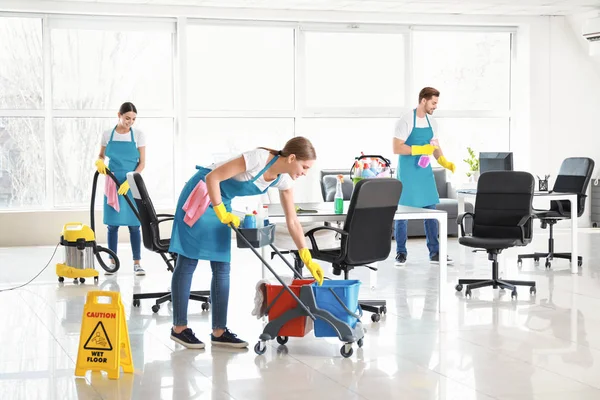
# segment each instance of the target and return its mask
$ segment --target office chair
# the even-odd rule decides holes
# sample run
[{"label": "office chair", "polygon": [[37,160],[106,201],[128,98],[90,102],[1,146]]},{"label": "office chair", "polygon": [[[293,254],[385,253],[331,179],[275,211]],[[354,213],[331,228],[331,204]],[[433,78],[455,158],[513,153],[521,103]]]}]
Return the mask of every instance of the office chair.
[{"label": "office chair", "polygon": [[[575,157],[565,159],[561,166],[553,188],[551,192],[564,193],[577,193],[577,217],[581,216],[585,209],[586,192],[593,172],[595,163],[592,159],[583,157]],[[554,248],[553,227],[558,221],[572,218],[570,202],[565,200],[551,201],[550,210],[534,210],[534,217],[540,220],[542,229],[549,228],[548,252],[518,255],[518,262],[519,268],[522,264],[522,259],[527,258],[533,258],[535,263],[538,263],[540,258],[546,258],[545,267],[550,269],[553,258],[566,259],[571,260],[571,253],[555,253]],[[583,260],[582,256],[578,256],[578,266],[582,266]]]},{"label": "office chair", "polygon": [[[304,235],[310,239],[312,246],[311,253],[314,259],[318,259],[332,264],[334,276],[344,273],[344,279],[348,279],[349,272],[356,267],[365,266],[373,270],[378,270],[368,264],[384,260],[388,258],[391,248],[391,233],[393,228],[394,216],[397,210],[402,189],[402,185],[399,180],[391,178],[364,179],[357,183],[352,194],[347,215],[342,229],[329,226],[316,227]],[[314,234],[321,230],[333,230],[341,235],[340,249],[319,249]],[[379,321],[381,313],[386,314],[386,300],[359,300],[359,304],[363,310],[373,313],[371,317],[373,322]]]},{"label": "office chair", "polygon": [[[459,279],[455,289],[460,292],[466,283],[465,295],[471,296],[471,290],[489,286],[512,290],[511,297],[517,298],[516,285],[529,286],[531,295],[536,293],[536,283],[531,281],[499,280],[498,275],[498,263],[497,256],[505,249],[517,246],[525,246],[531,242],[533,233],[532,223],[533,217],[532,203],[535,183],[533,176],[526,172],[500,171],[490,171],[481,175],[478,181],[474,213],[467,212],[458,216],[457,220],[463,236],[459,238],[459,244],[469,247],[485,249],[492,264],[492,279]],[[471,236],[465,236],[464,219],[470,215],[473,219],[473,232]]]},{"label": "office chair", "polygon": [[[169,253],[170,238],[161,238],[159,226],[162,222],[173,220],[174,216],[171,214],[156,214],[154,207],[141,175],[136,172],[131,172],[126,175],[131,191],[137,206],[140,217],[142,236],[145,248],[159,254],[163,259],[167,265],[167,270],[173,272],[177,257],[177,253]],[[171,292],[159,292],[157,293],[138,293],[133,295],[133,306],[140,307],[140,299],[157,298],[156,303],[151,307],[154,313],[158,312],[160,308],[160,304],[171,300]],[[205,311],[209,309],[210,295],[210,291],[191,291],[189,299],[203,302],[201,310]]]},{"label": "office chair", "polygon": [[[320,186],[323,201],[333,203],[335,194],[338,174],[344,176],[342,187],[344,200],[350,200],[354,187],[350,177],[348,169],[326,169],[320,171]],[[283,230],[276,233],[275,244],[281,254],[291,254],[295,270],[302,275],[302,269],[304,265],[297,250],[293,249],[295,246],[291,239],[288,232]],[[301,223],[305,232],[323,225],[327,226],[331,226],[331,222],[323,222],[319,223]],[[331,245],[337,247],[340,237],[332,231],[333,235],[326,235],[330,243],[334,242],[336,243]],[[271,259],[274,259],[276,252],[271,252]]]}]

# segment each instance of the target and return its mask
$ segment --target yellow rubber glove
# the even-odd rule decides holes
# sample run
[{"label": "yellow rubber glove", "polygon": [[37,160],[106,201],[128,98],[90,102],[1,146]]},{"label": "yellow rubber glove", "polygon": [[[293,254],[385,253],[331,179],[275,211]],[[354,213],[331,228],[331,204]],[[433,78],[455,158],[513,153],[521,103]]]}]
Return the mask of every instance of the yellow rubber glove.
[{"label": "yellow rubber glove", "polygon": [[440,156],[437,161],[443,167],[449,170],[453,173],[455,172],[456,167],[454,163],[448,161],[444,156]]},{"label": "yellow rubber glove", "polygon": [[237,229],[240,224],[240,218],[235,215],[227,211],[223,203],[213,207],[213,208],[217,216],[222,223],[228,225],[232,222]]},{"label": "yellow rubber glove", "polygon": [[308,248],[301,248],[299,252],[300,257],[307,268],[315,279],[319,285],[322,285],[324,278],[324,274],[322,269],[319,264],[313,261],[312,257]]},{"label": "yellow rubber glove", "polygon": [[424,145],[412,145],[411,148],[411,153],[413,156],[418,155],[432,155],[433,153],[437,148],[437,147],[430,144],[426,144]]},{"label": "yellow rubber glove", "polygon": [[95,163],[97,170],[100,174],[106,174],[107,167],[102,159],[98,159]]},{"label": "yellow rubber glove", "polygon": [[121,195],[126,195],[130,188],[128,181],[127,180],[121,184],[118,190],[118,194]]}]

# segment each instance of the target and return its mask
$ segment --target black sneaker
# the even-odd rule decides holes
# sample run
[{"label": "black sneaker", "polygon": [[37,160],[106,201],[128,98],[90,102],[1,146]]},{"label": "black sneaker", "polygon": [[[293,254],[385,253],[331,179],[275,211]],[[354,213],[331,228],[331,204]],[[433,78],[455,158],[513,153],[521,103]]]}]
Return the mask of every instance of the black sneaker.
[{"label": "black sneaker", "polygon": [[170,338],[174,341],[189,349],[205,349],[205,344],[196,338],[192,330],[189,328],[184,329],[181,333],[175,333],[172,327],[171,334]]},{"label": "black sneaker", "polygon": [[218,346],[226,346],[236,348],[244,348],[248,346],[248,343],[238,338],[236,334],[232,333],[229,329],[225,329],[224,333],[221,336],[217,337],[211,334],[211,344]]},{"label": "black sneaker", "polygon": [[397,253],[395,260],[395,265],[398,266],[404,266],[406,263],[407,259],[407,255],[402,253]]},{"label": "black sneaker", "polygon": [[[430,263],[435,264],[439,264],[439,254],[436,254],[430,258]],[[448,255],[447,257],[447,265],[453,265],[454,263],[454,262]]]}]

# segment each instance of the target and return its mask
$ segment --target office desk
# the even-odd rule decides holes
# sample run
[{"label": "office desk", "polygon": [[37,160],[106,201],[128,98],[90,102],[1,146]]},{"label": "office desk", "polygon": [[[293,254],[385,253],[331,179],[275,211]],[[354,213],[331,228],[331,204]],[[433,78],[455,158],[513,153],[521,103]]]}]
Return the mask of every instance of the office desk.
[{"label": "office desk", "polygon": [[[571,274],[578,274],[578,221],[576,214],[571,220]],[[550,201],[555,200],[565,200],[570,202],[571,210],[577,210],[578,205],[577,202],[577,194],[573,193],[560,193],[540,192],[536,191],[534,194],[534,200],[539,198]],[[465,197],[470,196],[476,196],[476,189],[460,189],[457,191],[458,203],[458,215],[459,215],[465,212]],[[459,238],[461,235],[460,228],[459,230]]]},{"label": "office desk", "polygon": [[[439,269],[439,311],[440,313],[445,311],[446,302],[444,298],[445,288],[447,281],[447,214],[445,211],[425,209],[403,206],[399,206],[394,218],[395,220],[428,219],[436,219],[439,223],[440,260]],[[313,210],[317,212],[297,212],[300,222],[336,222],[345,220],[350,201],[344,201],[344,212],[341,214],[334,214],[334,202],[316,203],[301,203],[297,204],[302,210]],[[285,223],[285,216],[282,208],[280,204],[271,204],[269,207],[269,219],[270,223]],[[270,248],[262,247],[262,256],[268,260],[267,253]]]}]

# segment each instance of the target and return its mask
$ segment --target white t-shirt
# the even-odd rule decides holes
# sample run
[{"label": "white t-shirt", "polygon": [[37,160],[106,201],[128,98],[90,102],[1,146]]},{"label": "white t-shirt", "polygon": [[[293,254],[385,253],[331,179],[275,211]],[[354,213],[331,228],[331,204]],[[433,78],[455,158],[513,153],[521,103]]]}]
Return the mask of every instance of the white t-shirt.
[{"label": "white t-shirt", "polygon": [[[395,137],[401,140],[406,141],[412,131],[413,127],[413,115],[414,111],[410,111],[410,112],[403,115],[397,122],[395,128]],[[427,119],[429,119],[433,132],[433,139],[438,139],[438,128],[437,123],[432,116],[428,115],[427,114],[427,118],[419,118],[417,115],[415,119],[417,129],[418,128],[424,128],[428,127]]]},{"label": "white t-shirt", "polygon": [[[146,140],[145,135],[142,130],[132,128],[133,130],[135,142],[137,147],[146,147]],[[113,141],[118,141],[131,142],[131,136],[130,132],[123,134],[119,133],[115,130],[113,137]],[[101,146],[107,146],[110,139],[111,134],[113,130],[113,128],[106,130],[103,133],[101,141]]]},{"label": "white t-shirt", "polygon": [[[268,158],[270,153],[266,150],[258,148],[242,153],[242,155],[246,164],[246,171],[233,177],[235,179],[239,181],[249,181],[259,174],[267,164]],[[293,179],[287,174],[281,174],[278,182],[270,187],[277,188],[281,191],[289,189],[293,186]],[[266,182],[262,174],[255,182],[256,186],[262,191],[268,188],[273,182]],[[211,165],[211,170],[231,160],[229,160]]]}]

